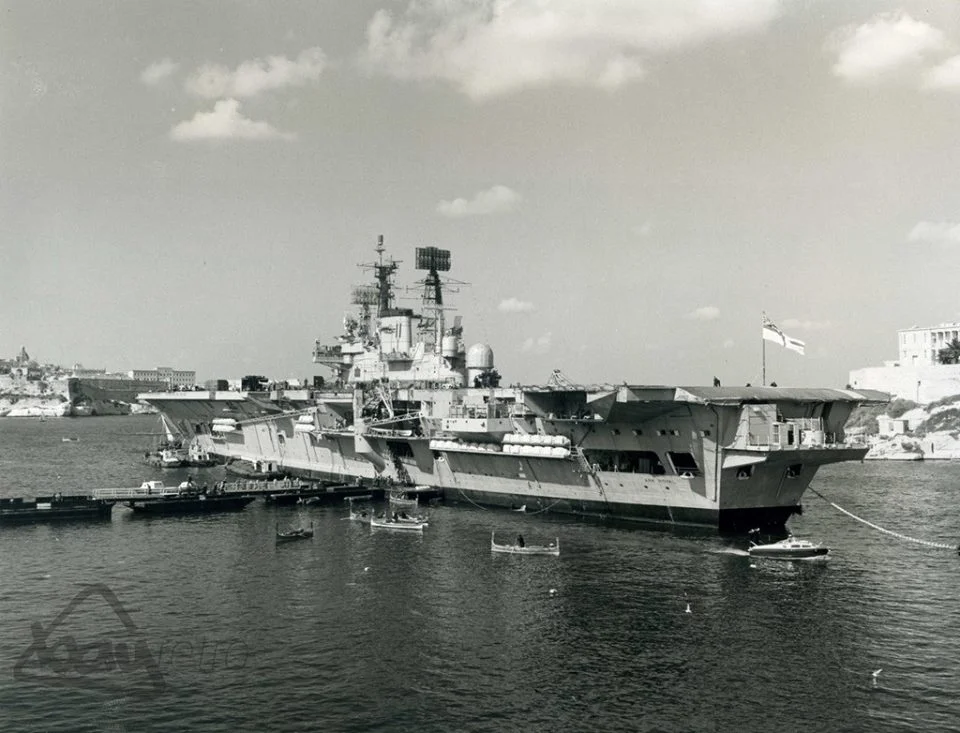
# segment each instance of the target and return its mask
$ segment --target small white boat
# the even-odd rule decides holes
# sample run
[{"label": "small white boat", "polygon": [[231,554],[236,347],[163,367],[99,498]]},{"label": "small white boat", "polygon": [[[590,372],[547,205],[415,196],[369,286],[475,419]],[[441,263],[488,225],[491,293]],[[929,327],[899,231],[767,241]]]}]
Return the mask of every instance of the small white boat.
[{"label": "small white boat", "polygon": [[418,497],[416,496],[409,498],[401,491],[396,490],[390,492],[388,495],[388,500],[391,507],[398,509],[416,509],[419,505]]},{"label": "small white boat", "polygon": [[427,526],[427,522],[418,520],[414,518],[404,521],[404,520],[380,517],[380,518],[371,516],[370,521],[370,525],[372,529],[385,529],[395,531],[420,532]]},{"label": "small white boat", "polygon": [[824,558],[830,552],[827,547],[802,539],[795,538],[791,535],[784,539],[774,543],[760,544],[752,542],[748,548],[748,554],[752,557],[761,557],[773,559],[793,560],[802,559]]},{"label": "small white boat", "polygon": [[559,556],[560,552],[560,543],[558,538],[546,545],[528,545],[520,534],[514,543],[510,544],[498,544],[495,539],[495,530],[491,534],[491,552],[526,555],[544,555]]},{"label": "small white boat", "polygon": [[393,517],[393,521],[410,524],[421,524],[425,527],[429,525],[428,519],[425,515],[407,516],[405,513],[398,516]]}]

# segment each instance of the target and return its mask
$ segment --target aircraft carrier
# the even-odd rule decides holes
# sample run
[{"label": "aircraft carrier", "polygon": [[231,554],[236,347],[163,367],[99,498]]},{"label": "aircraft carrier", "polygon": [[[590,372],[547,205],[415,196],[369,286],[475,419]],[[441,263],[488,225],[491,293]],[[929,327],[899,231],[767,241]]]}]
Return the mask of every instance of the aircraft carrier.
[{"label": "aircraft carrier", "polygon": [[415,249],[422,304],[420,312],[396,306],[393,283],[399,264],[387,256],[380,236],[376,261],[363,266],[373,274],[372,281],[352,288],[353,312],[334,344],[316,343],[312,360],[333,370],[329,386],[308,390],[170,392],[141,394],[138,398],[155,406],[204,450],[223,459],[240,459],[299,478],[346,482],[361,479],[442,489],[446,501],[597,517],[710,527],[726,532],[783,528],[790,516],[801,511],[801,498],[821,465],[862,459],[868,448],[846,441],[843,425],[858,405],[888,402],[886,393],[851,389],[573,384],[558,371],[543,385],[503,386],[488,344],[465,345],[461,318],[445,319],[445,275],[451,264],[450,251],[431,247]]}]

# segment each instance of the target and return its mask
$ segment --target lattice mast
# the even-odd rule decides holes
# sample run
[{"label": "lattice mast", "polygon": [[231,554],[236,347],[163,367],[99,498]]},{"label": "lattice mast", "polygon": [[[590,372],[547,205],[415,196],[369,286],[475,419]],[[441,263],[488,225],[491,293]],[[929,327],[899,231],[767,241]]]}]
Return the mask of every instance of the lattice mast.
[{"label": "lattice mast", "polygon": [[378,318],[383,317],[393,307],[393,292],[392,277],[397,270],[399,263],[391,258],[385,262],[383,255],[385,250],[383,242],[383,235],[379,235],[376,250],[379,262],[366,266],[374,269],[379,294],[378,305]]},{"label": "lattice mast", "polygon": [[443,283],[438,272],[449,272],[451,262],[450,251],[433,247],[416,248],[416,270],[427,270],[427,276],[422,282],[424,288],[422,298],[424,311],[419,328],[425,344],[437,350],[445,333],[443,298]]},{"label": "lattice mast", "polygon": [[393,305],[393,290],[392,277],[398,268],[398,262],[391,259],[385,261],[383,254],[385,250],[382,235],[379,235],[376,250],[378,257],[377,262],[359,264],[363,269],[373,269],[377,284],[354,285],[352,292],[352,303],[359,307],[360,326],[358,335],[365,341],[376,340],[378,332],[371,322],[371,307],[376,306],[377,310],[376,315],[378,319],[387,314]]}]

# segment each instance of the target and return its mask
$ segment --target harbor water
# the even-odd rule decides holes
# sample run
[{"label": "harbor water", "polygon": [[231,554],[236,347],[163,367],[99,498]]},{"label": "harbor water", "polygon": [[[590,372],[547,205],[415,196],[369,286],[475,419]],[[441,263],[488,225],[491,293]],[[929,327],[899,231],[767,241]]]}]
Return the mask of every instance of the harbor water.
[{"label": "harbor water", "polygon": [[[960,722],[960,558],[956,552],[907,542],[864,526],[808,492],[803,515],[790,521],[793,533],[831,547],[828,563],[751,560],[736,541],[707,532],[654,530],[460,505],[430,507],[430,523],[422,535],[376,531],[349,520],[344,505],[275,507],[258,500],[240,513],[191,517],[140,518],[117,506],[110,520],[0,527],[0,730],[7,731],[706,731],[949,731]],[[58,420],[0,419],[0,497],[87,493],[94,488],[135,486],[150,478],[176,484],[190,475],[210,484],[225,477],[222,468],[162,470],[142,464],[157,418],[142,416]],[[822,468],[812,487],[848,511],[902,535],[953,545],[960,543],[960,462],[867,462]],[[529,543],[560,538],[560,558],[491,554],[489,537],[494,529],[508,537],[522,533]],[[314,523],[311,539],[277,546],[275,531]]]}]

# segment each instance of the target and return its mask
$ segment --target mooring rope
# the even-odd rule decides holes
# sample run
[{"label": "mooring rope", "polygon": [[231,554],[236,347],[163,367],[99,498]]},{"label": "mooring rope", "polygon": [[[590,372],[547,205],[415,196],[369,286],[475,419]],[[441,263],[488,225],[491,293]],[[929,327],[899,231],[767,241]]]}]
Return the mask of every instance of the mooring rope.
[{"label": "mooring rope", "polygon": [[464,493],[462,489],[458,486],[458,493],[471,504],[477,508],[486,511],[490,510],[488,507],[484,507],[477,503]]},{"label": "mooring rope", "polygon": [[[457,490],[461,497],[478,509],[486,511],[490,511],[490,508],[479,504],[462,491],[458,486]],[[558,500],[549,505],[536,511],[527,511],[524,507],[523,512],[531,516],[546,512],[561,502]],[[511,509],[511,511],[520,511],[520,509]]]},{"label": "mooring rope", "polygon": [[558,500],[549,505],[537,511],[531,512],[525,511],[525,513],[531,515],[535,515],[546,512],[553,508],[555,506],[561,502]]},{"label": "mooring rope", "polygon": [[960,551],[960,547],[943,543],[934,542],[908,536],[882,527],[860,517],[834,503],[812,488],[807,489],[815,494],[839,511],[864,524],[883,533],[890,535],[903,540],[939,549],[954,550]]}]

